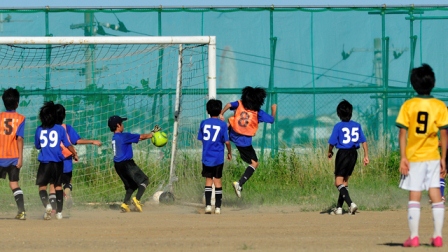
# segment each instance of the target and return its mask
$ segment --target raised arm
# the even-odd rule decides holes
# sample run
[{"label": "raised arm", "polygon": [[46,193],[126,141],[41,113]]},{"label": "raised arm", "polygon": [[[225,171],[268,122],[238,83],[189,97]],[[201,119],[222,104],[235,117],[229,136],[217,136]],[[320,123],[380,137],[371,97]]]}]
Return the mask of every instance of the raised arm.
[{"label": "raised arm", "polygon": [[101,141],[97,140],[80,139],[79,139],[76,143],[79,144],[90,144],[98,146],[101,146],[102,145]]},{"label": "raised arm", "polygon": [[139,139],[140,141],[143,140],[149,139],[153,137],[153,133],[152,132],[148,134],[140,134],[140,138]]},{"label": "raised arm", "polygon": [[278,104],[272,104],[271,107],[271,115],[275,118],[276,117],[277,105]]}]

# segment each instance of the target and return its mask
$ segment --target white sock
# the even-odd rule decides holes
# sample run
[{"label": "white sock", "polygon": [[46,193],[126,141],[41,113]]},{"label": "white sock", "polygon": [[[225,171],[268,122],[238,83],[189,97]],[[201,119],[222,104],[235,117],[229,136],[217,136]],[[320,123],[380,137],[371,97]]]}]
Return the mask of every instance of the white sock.
[{"label": "white sock", "polygon": [[444,220],[444,216],[445,208],[443,202],[438,202],[440,203],[433,203],[432,206],[432,210],[434,225],[434,233],[433,238],[437,237],[438,236],[442,236],[442,231]]},{"label": "white sock", "polygon": [[417,236],[418,236],[419,223],[420,215],[420,202],[414,201],[409,201],[408,204],[408,223],[410,231],[410,237],[411,239]]}]

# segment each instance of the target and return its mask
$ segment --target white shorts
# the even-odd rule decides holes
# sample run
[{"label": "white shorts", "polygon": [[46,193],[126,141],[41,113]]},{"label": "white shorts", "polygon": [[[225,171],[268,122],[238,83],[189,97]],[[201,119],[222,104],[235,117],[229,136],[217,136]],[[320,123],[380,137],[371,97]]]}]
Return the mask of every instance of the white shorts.
[{"label": "white shorts", "polygon": [[433,161],[417,162],[410,162],[410,166],[409,173],[407,176],[402,175],[399,186],[402,190],[403,189],[410,191],[421,191],[425,190],[427,191],[431,188],[440,188],[440,160],[431,160]]}]

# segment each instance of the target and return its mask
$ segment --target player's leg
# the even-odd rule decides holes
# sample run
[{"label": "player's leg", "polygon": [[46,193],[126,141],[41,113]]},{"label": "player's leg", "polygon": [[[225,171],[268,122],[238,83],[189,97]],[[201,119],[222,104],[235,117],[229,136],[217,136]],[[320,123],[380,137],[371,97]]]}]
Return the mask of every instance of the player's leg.
[{"label": "player's leg", "polygon": [[140,201],[149,183],[149,179],[145,173],[137,166],[133,160],[129,160],[131,161],[127,161],[127,163],[128,169],[127,167],[128,174],[131,178],[132,183],[131,187],[137,190],[136,196],[132,198],[132,203],[134,206],[136,211],[141,212],[142,212],[142,208],[143,204]]},{"label": "player's leg", "polygon": [[444,220],[444,216],[445,210],[444,203],[441,196],[441,190],[439,189],[440,181],[440,163],[437,161],[428,162],[428,174],[430,175],[428,180],[425,180],[425,188],[429,188],[428,191],[432,204],[432,210],[434,226],[434,232],[431,241],[432,245],[436,247],[440,247],[443,245],[442,236],[442,232]]},{"label": "player's leg", "polygon": [[50,163],[41,163],[40,161],[36,177],[36,183],[34,183],[38,186],[39,196],[44,207],[45,207],[44,220],[50,220],[51,218],[51,214],[52,208],[49,202],[48,194],[47,189],[47,184],[49,184],[52,177],[51,172],[52,174],[52,169],[50,165]]},{"label": "player's leg", "polygon": [[50,184],[49,189],[49,201],[53,210],[52,214],[55,214],[56,212],[57,207],[56,192],[54,184]]},{"label": "player's leg", "polygon": [[18,214],[16,215],[16,219],[23,220],[27,219],[26,218],[24,203],[24,199],[23,192],[20,187],[18,182],[19,180],[20,169],[13,165],[12,165],[8,168],[9,172],[9,185],[12,192],[18,208]]},{"label": "player's leg", "polygon": [[72,176],[72,172],[70,171],[71,172],[66,172],[62,174],[62,179],[63,191],[65,202],[65,204],[68,209],[72,207],[73,203],[72,194],[71,196],[72,186],[71,182]]},{"label": "player's leg", "polygon": [[242,186],[249,180],[257,168],[258,166],[258,158],[254,149],[252,145],[245,147],[241,147],[237,146],[237,148],[243,161],[244,161],[249,164],[246,168],[244,173],[239,180],[239,181],[233,183],[234,190],[238,197],[241,197]]},{"label": "player's leg", "polygon": [[62,162],[57,162],[53,163],[53,165],[55,172],[54,184],[55,190],[57,207],[56,210],[56,219],[58,219],[58,220],[62,219],[63,203],[63,195],[62,182],[63,166],[63,162],[61,161]]},{"label": "player's leg", "polygon": [[[215,190],[215,214],[221,214],[222,198],[222,182],[221,178],[214,178]],[[221,170],[222,172],[222,169]]]},{"label": "player's leg", "polygon": [[[204,187],[205,203],[205,214],[211,214],[212,210],[211,201],[212,194],[213,178],[211,177],[206,177],[205,188]],[[211,176],[210,173],[208,173],[209,175],[206,174],[206,176]]]}]

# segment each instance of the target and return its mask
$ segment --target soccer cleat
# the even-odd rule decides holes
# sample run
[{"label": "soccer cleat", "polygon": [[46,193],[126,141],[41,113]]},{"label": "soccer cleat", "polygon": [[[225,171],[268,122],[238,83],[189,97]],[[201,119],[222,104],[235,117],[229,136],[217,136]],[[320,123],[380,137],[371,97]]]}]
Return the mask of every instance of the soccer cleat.
[{"label": "soccer cleat", "polygon": [[73,201],[70,188],[65,188],[64,190],[65,206],[66,206],[68,210],[69,209],[73,206]]},{"label": "soccer cleat", "polygon": [[431,238],[431,245],[434,247],[442,247],[443,245],[443,241],[441,236],[437,236],[436,238]]},{"label": "soccer cleat", "polygon": [[418,247],[420,245],[419,242],[419,238],[420,237],[416,236],[415,237],[411,239],[410,236],[403,244],[404,247]]},{"label": "soccer cleat", "polygon": [[135,196],[134,198],[133,196],[132,203],[135,206],[135,210],[138,212],[142,212],[143,208],[142,210],[142,205],[139,200],[137,200]]},{"label": "soccer cleat", "polygon": [[212,209],[211,205],[207,205],[205,209],[205,214],[211,214],[212,210]]},{"label": "soccer cleat", "polygon": [[221,214],[221,211],[219,207],[216,207],[215,210],[215,214]]},{"label": "soccer cleat", "polygon": [[329,213],[332,215],[342,215],[343,213],[343,211],[341,207],[336,207],[338,208],[333,208],[331,212]]},{"label": "soccer cleat", "polygon": [[52,210],[51,204],[47,204],[46,208],[46,212],[45,212],[43,217],[45,221],[46,220],[51,220],[51,216]]},{"label": "soccer cleat", "polygon": [[121,211],[121,212],[126,213],[126,212],[130,212],[129,204],[128,206],[126,203],[122,203],[120,207]]},{"label": "soccer cleat", "polygon": [[357,205],[356,204],[352,202],[349,208],[349,213],[350,215],[354,215],[358,209]]},{"label": "soccer cleat", "polygon": [[15,219],[22,220],[26,220],[26,216],[25,212],[20,212],[16,215]]},{"label": "soccer cleat", "polygon": [[233,187],[238,198],[241,198],[241,192],[242,188],[240,187],[239,182],[233,182]]},{"label": "soccer cleat", "polygon": [[55,216],[57,220],[61,220],[63,217],[61,212],[58,212],[58,214],[57,212]]}]

